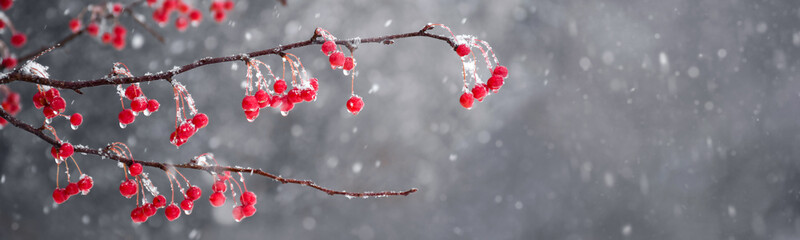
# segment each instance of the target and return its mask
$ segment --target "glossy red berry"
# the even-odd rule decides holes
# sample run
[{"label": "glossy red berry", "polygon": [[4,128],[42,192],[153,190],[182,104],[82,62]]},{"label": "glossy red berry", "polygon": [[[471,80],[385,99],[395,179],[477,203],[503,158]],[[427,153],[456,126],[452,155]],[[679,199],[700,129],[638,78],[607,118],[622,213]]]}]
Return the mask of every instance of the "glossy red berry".
[{"label": "glossy red berry", "polygon": [[216,192],[220,192],[224,193],[226,190],[226,186],[224,181],[220,180],[216,181],[215,182],[212,186],[212,191]]},{"label": "glossy red berry", "polygon": [[287,98],[293,103],[299,103],[303,101],[301,90],[297,88],[293,88],[292,91],[291,89],[287,95]]},{"label": "glossy red berry", "polygon": [[142,207],[135,207],[131,212],[130,216],[133,222],[136,223],[140,223],[146,221],[147,217]]},{"label": "glossy red berry", "polygon": [[70,197],[66,194],[65,189],[60,188],[56,188],[53,193],[52,196],[54,201],[58,204],[60,204],[66,201],[66,200]]},{"label": "glossy red berry", "polygon": [[313,88],[314,92],[317,92],[319,88],[319,84],[318,79],[314,78],[310,78],[312,79],[309,79],[310,84]]},{"label": "glossy red berry", "polygon": [[52,148],[51,146],[51,150],[50,152],[52,157],[58,161],[56,162],[60,162],[60,160],[64,160],[62,159],[64,158],[60,157],[58,150],[54,145]]},{"label": "glossy red berry", "polygon": [[135,116],[134,111],[133,111],[130,109],[123,109],[118,116],[118,119],[120,123],[126,125],[131,123],[134,122],[135,118]]},{"label": "glossy red berry", "polygon": [[270,97],[268,93],[262,89],[259,89],[254,95],[258,103],[260,108],[262,108],[266,107],[270,105]]},{"label": "glossy red berry", "polygon": [[471,91],[473,95],[474,98],[479,101],[483,101],[484,97],[488,94],[488,91],[485,84],[476,84],[472,89]]},{"label": "glossy red berry", "polygon": [[145,97],[137,97],[132,100],[130,104],[131,110],[138,113],[138,112],[142,112],[146,110],[147,110],[148,105],[147,100]]},{"label": "glossy red berry", "polygon": [[50,106],[51,108],[59,113],[64,112],[66,107],[66,103],[64,99],[61,97],[57,97],[50,102]]},{"label": "glossy red berry", "polygon": [[354,115],[357,115],[362,109],[364,105],[364,103],[362,98],[356,95],[353,95],[346,103],[346,109]]},{"label": "glossy red berry", "polygon": [[465,56],[471,53],[471,49],[465,44],[460,44],[462,45],[458,45],[456,49],[457,54],[461,57]]},{"label": "glossy red berry", "polygon": [[185,17],[177,17],[175,23],[176,29],[182,32],[186,30],[189,24],[189,19]]},{"label": "glossy red berry", "polygon": [[27,37],[25,34],[21,33],[17,32],[19,33],[14,33],[11,38],[11,44],[15,47],[19,47],[23,46],[26,42],[27,41]]},{"label": "glossy red berry", "polygon": [[114,3],[112,7],[112,11],[114,15],[118,15],[122,12],[123,8],[122,4],[120,3]]},{"label": "glossy red berry", "polygon": [[502,77],[498,75],[493,75],[495,76],[490,77],[487,82],[487,87],[493,91],[495,91],[499,90],[504,83],[503,77]]},{"label": "glossy red berry", "polygon": [[44,107],[47,103],[43,92],[37,91],[34,95],[32,100],[35,108],[40,109]]},{"label": "glossy red berry", "polygon": [[321,50],[325,55],[329,55],[336,50],[336,44],[334,41],[328,40],[329,41],[325,41],[322,45]]},{"label": "glossy red berry", "polygon": [[13,69],[18,63],[17,59],[14,57],[7,57],[2,60],[2,64],[5,69]]},{"label": "glossy red berry", "polygon": [[221,206],[225,203],[226,199],[225,195],[221,192],[214,192],[214,193],[210,195],[209,200],[211,205],[215,207],[217,207]]},{"label": "glossy red berry", "polygon": [[167,12],[162,9],[157,9],[153,12],[152,16],[155,22],[159,24],[159,25],[163,27],[166,23],[168,20],[169,16]]},{"label": "glossy red berry", "polygon": [[75,113],[70,116],[69,120],[72,126],[75,127],[79,126],[82,124],[83,118],[81,114],[79,113]]},{"label": "glossy red berry", "polygon": [[58,112],[55,110],[50,106],[46,106],[42,109],[43,113],[47,119],[51,119],[57,116]]},{"label": "glossy red berry", "polygon": [[184,199],[180,204],[182,210],[186,211],[187,213],[187,214],[191,212],[193,208],[193,201],[188,199]]},{"label": "glossy red berry", "polygon": [[80,31],[81,25],[81,24],[80,20],[76,19],[72,19],[71,21],[70,19],[69,26],[70,30],[74,33]]},{"label": "glossy red berry", "polygon": [[239,222],[245,217],[243,211],[243,206],[236,206],[232,211],[232,215],[235,221],[238,222]]},{"label": "glossy red berry", "polygon": [[287,113],[293,109],[295,105],[292,101],[289,100],[287,96],[283,96],[279,101],[281,101],[280,110],[281,112],[286,113]]},{"label": "glossy red berry", "polygon": [[198,187],[196,186],[192,186],[188,189],[187,189],[185,194],[187,199],[191,200],[189,201],[194,201],[200,198],[202,194],[202,190]]},{"label": "glossy red berry", "polygon": [[234,5],[233,1],[231,0],[226,0],[223,2],[223,6],[224,10],[225,10],[229,11],[233,9]]},{"label": "glossy red berry", "polygon": [[245,96],[242,101],[242,109],[245,111],[253,111],[257,109],[259,109],[259,105],[257,100],[256,100],[255,96],[253,96],[247,95],[249,96]]},{"label": "glossy red berry", "polygon": [[140,87],[138,85],[134,84],[132,84],[125,89],[125,97],[129,99],[129,100],[133,100],[138,97],[142,95],[142,91]]},{"label": "glossy red berry", "polygon": [[214,20],[217,22],[222,22],[226,17],[226,13],[222,11],[215,11],[214,14]]},{"label": "glossy red berry", "polygon": [[342,67],[345,61],[345,57],[343,53],[341,52],[336,51],[330,55],[329,60],[332,69],[334,69],[340,67]]},{"label": "glossy red berry", "polygon": [[104,44],[108,44],[111,43],[112,37],[111,33],[107,32],[106,32],[101,35],[101,40]]},{"label": "glossy red berry", "polygon": [[97,36],[99,32],[99,27],[96,22],[91,22],[86,28],[87,33],[92,36]]},{"label": "glossy red berry", "polygon": [[180,210],[178,206],[175,204],[173,203],[171,204],[165,208],[165,215],[167,219],[167,220],[172,221],[180,217]]},{"label": "glossy red berry", "polygon": [[310,101],[314,101],[316,98],[316,92],[312,89],[305,89],[301,91],[301,96],[303,100],[310,102]]},{"label": "glossy red berry", "polygon": [[343,70],[349,71],[353,69],[355,66],[354,58],[350,57],[346,57],[344,62],[343,65]]},{"label": "glossy red berry", "polygon": [[156,214],[157,210],[153,203],[148,203],[143,206],[142,207],[144,211],[145,216],[148,217],[154,216]]},{"label": "glossy red berry", "polygon": [[270,102],[270,107],[277,108],[278,108],[283,104],[281,96],[275,95],[274,94],[271,98]]},{"label": "glossy red berry", "polygon": [[124,38],[127,34],[127,30],[124,26],[120,25],[115,25],[112,30],[115,36],[117,37]]},{"label": "glossy red berry", "polygon": [[122,182],[119,187],[119,190],[122,196],[129,198],[136,194],[138,190],[138,186],[137,182],[132,179],[128,179],[128,180]]},{"label": "glossy red berry", "polygon": [[504,66],[497,66],[493,71],[493,75],[498,75],[504,78],[506,78],[508,74],[508,71],[506,67]]},{"label": "glossy red berry", "polygon": [[72,144],[68,143],[62,143],[59,149],[58,150],[59,156],[63,159],[65,159],[71,156],[74,152],[74,148]]},{"label": "glossy red berry", "polygon": [[166,206],[166,200],[165,196],[161,195],[159,195],[153,198],[153,206],[157,208],[162,208]]},{"label": "glossy red berry", "polygon": [[246,116],[246,119],[251,122],[255,121],[255,120],[259,115],[259,108],[254,109],[256,110],[245,110],[244,112]]},{"label": "glossy red berry", "polygon": [[13,4],[13,0],[0,0],[0,8],[2,8],[2,10],[7,10],[11,8]]},{"label": "glossy red berry", "polygon": [[134,163],[130,165],[128,169],[129,169],[129,173],[133,176],[137,176],[142,173],[143,169],[143,166],[139,163]]},{"label": "glossy red berry", "polygon": [[54,88],[50,88],[49,90],[45,91],[44,95],[47,102],[51,102],[55,100],[58,97],[60,97],[60,92],[58,89]]},{"label": "glossy red berry", "polygon": [[80,191],[78,185],[79,184],[72,182],[74,183],[69,183],[65,189],[65,193],[70,196],[72,196],[78,194]]},{"label": "glossy red berry", "polygon": [[250,191],[245,191],[240,197],[241,204],[245,206],[250,205],[255,205],[257,202],[257,197],[254,193]]},{"label": "glossy red berry", "polygon": [[159,110],[160,105],[158,101],[154,99],[149,99],[147,103],[147,110],[151,113],[155,112]]},{"label": "glossy red berry", "polygon": [[188,122],[183,122],[179,127],[177,131],[178,137],[179,138],[183,139],[187,139],[194,135],[196,132],[196,128],[193,123],[186,121]]},{"label": "glossy red berry", "polygon": [[469,92],[464,92],[461,96],[459,100],[460,103],[464,108],[469,109],[472,107],[474,100],[473,94]]},{"label": "glossy red berry", "polygon": [[84,195],[88,194],[91,189],[93,186],[93,181],[92,177],[84,175],[78,182],[78,187],[82,194]]},{"label": "glossy red berry", "polygon": [[249,217],[253,216],[256,212],[257,209],[253,206],[255,205],[246,205],[242,207],[242,212],[245,217]]},{"label": "glossy red berry", "polygon": [[197,129],[199,129],[203,128],[207,126],[209,122],[209,119],[207,115],[203,113],[198,113],[192,118],[192,122]]},{"label": "glossy red berry", "polygon": [[120,35],[114,35],[111,41],[112,46],[117,50],[121,50],[125,48],[125,44],[126,44],[124,36]]},{"label": "glossy red berry", "polygon": [[189,19],[193,22],[198,22],[202,20],[202,14],[199,10],[195,9],[189,13]]},{"label": "glossy red berry", "polygon": [[280,80],[276,80],[276,81],[273,85],[273,89],[277,94],[281,94],[287,89],[287,85],[285,81],[282,79],[278,79]]}]

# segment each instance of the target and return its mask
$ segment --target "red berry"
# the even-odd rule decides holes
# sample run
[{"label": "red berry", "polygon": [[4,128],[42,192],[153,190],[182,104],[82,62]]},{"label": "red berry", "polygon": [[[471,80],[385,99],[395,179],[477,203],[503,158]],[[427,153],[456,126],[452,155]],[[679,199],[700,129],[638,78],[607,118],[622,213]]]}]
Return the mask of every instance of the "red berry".
[{"label": "red berry", "polygon": [[226,17],[226,13],[222,11],[215,11],[214,16],[214,20],[217,22],[222,22]]},{"label": "red berry", "polygon": [[192,118],[192,122],[197,129],[199,129],[203,128],[207,126],[209,122],[208,116],[205,114],[203,113],[199,113]]},{"label": "red berry", "polygon": [[177,17],[175,23],[177,31],[178,30],[182,32],[186,30],[188,26],[189,22],[189,19],[185,17]]},{"label": "red berry", "polygon": [[500,66],[498,65],[493,71],[493,75],[498,75],[504,78],[507,77],[508,73],[508,71],[506,67],[504,66]]},{"label": "red berry", "polygon": [[310,78],[312,79],[309,79],[311,87],[312,86],[314,90],[314,92],[317,92],[319,87],[319,84],[318,79],[314,78]]},{"label": "red berry", "polygon": [[187,212],[191,212],[193,208],[193,201],[188,199],[184,199],[180,204],[181,205],[181,209]]},{"label": "red berry", "polygon": [[83,118],[81,114],[79,113],[75,113],[71,115],[69,119],[71,124],[71,125],[76,127],[81,125],[83,120]]},{"label": "red berry", "polygon": [[303,100],[308,101],[314,101],[316,98],[316,92],[312,89],[306,89],[301,91],[301,95]]},{"label": "red berry", "polygon": [[322,45],[321,50],[325,55],[329,55],[336,50],[336,44],[334,41],[328,40],[329,41],[325,41]]},{"label": "red berry", "polygon": [[106,44],[110,43],[112,39],[112,36],[109,32],[105,32],[101,37],[101,41],[105,44]]},{"label": "red berry", "polygon": [[255,96],[252,96],[248,95],[244,97],[242,101],[242,109],[245,111],[254,111],[254,110],[259,108],[259,105]]},{"label": "red berry", "polygon": [[191,8],[187,4],[182,1],[178,1],[177,4],[177,8],[179,12],[183,13],[187,13]]},{"label": "red berry", "polygon": [[139,163],[134,163],[129,166],[129,172],[132,176],[136,176],[142,173],[143,169],[143,166]]},{"label": "red berry", "polygon": [[12,7],[13,3],[13,0],[0,0],[0,8],[4,9],[2,10],[7,10]]},{"label": "red berry", "polygon": [[2,60],[2,64],[4,68],[9,69],[13,69],[17,64],[18,63],[16,58],[14,57],[7,57]]},{"label": "red berry", "polygon": [[129,198],[136,194],[138,190],[138,186],[137,182],[132,179],[128,179],[128,180],[122,182],[119,187],[119,190],[122,196]]},{"label": "red berry", "polygon": [[471,49],[465,44],[460,44],[462,45],[458,45],[456,49],[457,54],[461,57],[465,56],[471,53]]},{"label": "red berry", "polygon": [[35,108],[40,109],[46,105],[44,104],[47,104],[45,97],[43,93],[39,91],[38,91],[34,94],[33,99],[33,103],[35,107]]},{"label": "red berry", "polygon": [[91,22],[86,28],[87,33],[92,36],[97,36],[99,32],[99,27],[96,22]]},{"label": "red berry", "polygon": [[134,111],[133,111],[130,109],[124,109],[119,113],[118,118],[119,122],[126,125],[131,123],[134,122],[135,118]]},{"label": "red berry", "polygon": [[122,12],[123,8],[122,4],[118,3],[114,3],[112,7],[112,12],[113,10],[114,15],[118,15]]},{"label": "red berry", "polygon": [[80,20],[76,19],[72,19],[71,21],[70,19],[69,26],[70,30],[74,33],[80,31],[81,25],[81,24]]},{"label": "red berry", "polygon": [[66,201],[66,200],[70,197],[66,194],[65,189],[60,188],[56,188],[53,193],[52,196],[54,201],[58,204],[60,204]]},{"label": "red berry", "polygon": [[180,217],[180,210],[178,206],[173,203],[166,207],[165,211],[165,215],[168,221],[173,221],[179,217]]},{"label": "red berry", "polygon": [[88,194],[91,189],[93,186],[93,181],[92,177],[85,175],[78,181],[78,187],[81,193],[84,195]]},{"label": "red berry", "polygon": [[232,215],[235,221],[238,222],[239,222],[245,217],[243,211],[243,206],[237,206],[233,209],[232,214]]},{"label": "red berry", "polygon": [[234,5],[233,1],[229,0],[225,0],[227,1],[224,1],[223,6],[224,10],[225,10],[229,11],[233,9]]},{"label": "red berry", "polygon": [[464,92],[459,99],[460,103],[464,108],[469,109],[472,107],[474,101],[474,97],[472,93],[468,92]]},{"label": "red berry", "polygon": [[62,156],[61,158],[58,151],[58,149],[54,146],[52,147],[51,148],[51,155],[54,159],[59,160],[63,160]]},{"label": "red berry", "polygon": [[487,82],[487,87],[492,90],[496,92],[498,90],[499,90],[504,83],[504,81],[502,77],[498,75],[493,75],[495,76],[490,77]]},{"label": "red berry", "polygon": [[66,105],[65,100],[61,97],[57,97],[52,101],[50,102],[50,106],[51,108],[59,113],[64,112],[65,110]]},{"label": "red berry", "polygon": [[170,136],[170,142],[175,145],[179,147],[180,146],[187,142],[187,139],[178,138],[177,134],[177,130],[173,132],[172,132]]},{"label": "red berry", "polygon": [[74,152],[74,148],[72,144],[68,143],[63,143],[58,150],[59,154],[59,156],[63,159],[65,159],[71,156]]},{"label": "red berry", "polygon": [[484,97],[488,94],[488,91],[485,84],[476,84],[472,89],[471,91],[473,95],[474,98],[479,101],[483,101]]},{"label": "red berry", "polygon": [[147,110],[151,113],[158,111],[160,105],[158,101],[154,99],[149,99],[147,103]]},{"label": "red berry", "polygon": [[266,107],[270,105],[270,98],[269,94],[265,91],[261,89],[259,89],[254,95],[258,103],[260,108],[262,108]]},{"label": "red berry", "polygon": [[280,96],[276,95],[273,95],[270,101],[270,107],[277,108],[281,106],[282,102],[282,98]]},{"label": "red berry", "polygon": [[301,90],[297,88],[293,88],[295,89],[290,90],[288,94],[287,93],[287,98],[293,103],[298,103],[303,101]]},{"label": "red berry", "polygon": [[343,69],[347,71],[348,71],[352,70],[355,66],[354,59],[351,57],[347,57],[344,62],[343,65]]},{"label": "red berry", "polygon": [[3,29],[5,26],[5,22],[1,20],[0,21],[0,29]]},{"label": "red berry", "polygon": [[166,200],[165,196],[161,195],[159,195],[153,198],[153,206],[157,208],[162,208],[166,206]]},{"label": "red berry", "polygon": [[221,206],[225,203],[226,199],[225,195],[221,192],[214,192],[209,198],[210,204],[215,207],[217,207]]},{"label": "red berry", "polygon": [[146,221],[147,217],[142,207],[137,207],[133,209],[130,215],[133,222],[136,223],[140,223]]},{"label": "red berry", "polygon": [[153,12],[152,16],[155,22],[162,26],[166,23],[168,19],[168,15],[167,12],[161,9],[157,9]]},{"label": "red berry", "polygon": [[125,45],[125,40],[124,36],[118,35],[114,35],[114,36],[111,41],[112,46],[117,50],[121,50],[124,49]]},{"label": "red berry", "polygon": [[245,206],[250,205],[255,205],[257,202],[257,197],[254,193],[250,191],[245,191],[240,197],[241,204]]},{"label": "red berry", "polygon": [[183,139],[187,139],[194,135],[196,133],[196,129],[194,125],[190,122],[186,121],[188,122],[183,122],[179,127],[177,131],[178,135],[179,138]]},{"label": "red berry", "polygon": [[202,14],[199,10],[195,9],[193,9],[189,14],[189,19],[193,22],[199,22],[202,18]]},{"label": "red berry", "polygon": [[276,81],[273,85],[273,89],[277,94],[281,94],[287,89],[287,85],[285,81],[281,79],[277,80]]},{"label": "red berry", "polygon": [[257,108],[254,110],[245,110],[244,112],[248,121],[253,122],[259,115],[259,109]]},{"label": "red berry", "polygon": [[354,115],[357,115],[362,109],[364,105],[364,103],[362,98],[356,95],[353,95],[346,103],[346,109]]},{"label": "red berry", "polygon": [[254,215],[256,211],[256,208],[252,205],[244,205],[242,209],[242,213],[243,213],[245,217],[249,217]]},{"label": "red berry", "polygon": [[65,189],[65,193],[70,196],[78,194],[80,191],[78,185],[79,184],[72,182],[74,183],[69,183]]},{"label": "red berry", "polygon": [[167,0],[163,2],[162,9],[168,13],[174,10],[177,6],[177,2],[176,2],[172,0]]},{"label": "red berry", "polygon": [[137,97],[132,100],[130,104],[131,110],[138,113],[138,112],[142,112],[147,109],[148,105],[147,100],[145,97]]},{"label": "red berry", "polygon": [[51,119],[57,116],[58,112],[55,110],[50,106],[46,106],[42,109],[43,113],[47,119]]},{"label": "red berry", "polygon": [[191,186],[190,188],[186,190],[186,198],[190,200],[190,201],[194,201],[200,198],[202,194],[202,190],[199,187],[195,186]]},{"label": "red berry", "polygon": [[138,85],[134,84],[132,84],[125,89],[125,97],[129,99],[129,100],[133,100],[138,97],[142,95],[142,91],[140,87]]},{"label": "red berry", "polygon": [[225,192],[226,190],[226,186],[224,181],[220,180],[218,181],[216,181],[212,186],[212,191],[217,192]]},{"label": "red berry", "polygon": [[44,95],[47,102],[51,102],[55,100],[55,98],[60,97],[60,92],[59,90],[54,88],[51,88],[45,92]]},{"label": "red berry", "polygon": [[286,113],[287,113],[293,109],[295,104],[288,99],[288,97],[284,96],[278,101],[281,101],[280,110],[281,112]]},{"label": "red berry", "polygon": [[154,216],[156,214],[157,210],[153,203],[150,203],[146,204],[142,207],[144,211],[145,216],[148,217]]},{"label": "red berry", "polygon": [[329,61],[332,69],[334,69],[338,67],[342,67],[345,61],[345,57],[343,53],[341,52],[335,51],[337,52],[332,53],[329,58]]},{"label": "red berry", "polygon": [[25,34],[21,33],[14,33],[11,38],[11,44],[15,47],[19,47],[23,46],[26,42],[27,41],[27,37]]},{"label": "red berry", "polygon": [[124,26],[120,25],[115,25],[112,30],[115,36],[122,38],[124,38],[125,37],[127,33],[127,29]]}]

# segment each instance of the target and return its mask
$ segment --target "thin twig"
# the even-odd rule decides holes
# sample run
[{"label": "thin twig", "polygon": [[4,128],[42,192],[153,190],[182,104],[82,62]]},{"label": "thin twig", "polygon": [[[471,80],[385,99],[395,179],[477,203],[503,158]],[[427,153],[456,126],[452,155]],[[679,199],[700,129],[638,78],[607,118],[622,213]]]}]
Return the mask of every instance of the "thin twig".
[{"label": "thin twig", "polygon": [[[192,162],[181,164],[174,164],[149,161],[136,160],[136,162],[145,166],[157,168],[166,171],[171,167],[177,168],[202,170],[210,172],[221,171],[240,172],[260,175],[274,180],[284,184],[291,183],[310,187],[326,193],[330,195],[341,195],[349,197],[376,197],[399,196],[406,196],[419,190],[414,188],[404,191],[361,192],[349,192],[331,189],[320,186],[309,180],[303,180],[288,178],[284,178],[264,171],[260,169],[213,165],[198,165]],[[35,128],[29,124],[23,122],[7,113],[7,112],[0,107],[0,116],[16,127],[22,129],[35,135],[50,144],[57,147],[61,144],[55,139],[47,135],[40,129]],[[103,159],[109,159],[129,165],[135,160],[113,153],[107,148],[99,149],[80,146],[76,145],[73,151],[100,156]]]}]

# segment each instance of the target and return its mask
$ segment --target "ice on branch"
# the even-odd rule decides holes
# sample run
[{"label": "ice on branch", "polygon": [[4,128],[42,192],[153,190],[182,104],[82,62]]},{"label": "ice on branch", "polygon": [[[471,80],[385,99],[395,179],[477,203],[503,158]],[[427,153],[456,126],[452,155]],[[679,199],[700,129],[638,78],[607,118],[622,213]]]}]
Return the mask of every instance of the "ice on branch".
[{"label": "ice on branch", "polygon": [[21,68],[20,70],[23,74],[35,76],[43,78],[49,78],[49,73],[46,71],[50,68],[49,67],[42,65],[37,62],[33,61],[27,61]]}]

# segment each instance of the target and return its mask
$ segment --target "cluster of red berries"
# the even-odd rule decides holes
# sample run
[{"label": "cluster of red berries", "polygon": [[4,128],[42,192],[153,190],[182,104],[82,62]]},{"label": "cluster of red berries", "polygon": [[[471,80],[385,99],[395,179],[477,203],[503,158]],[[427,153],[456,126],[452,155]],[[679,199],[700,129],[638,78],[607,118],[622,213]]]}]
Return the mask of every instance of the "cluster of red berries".
[{"label": "cluster of red berries", "polygon": [[[337,49],[337,46],[334,40],[329,39],[324,42],[321,47],[321,51],[327,56],[329,57],[329,62],[332,69],[342,68],[346,75],[355,68],[356,63],[353,57],[345,57],[343,53]],[[346,109],[354,115],[357,115],[362,109],[364,105],[363,99],[359,95],[352,94],[351,98],[346,102]]]},{"label": "cluster of red berries", "polygon": [[214,12],[214,20],[218,22],[222,22],[226,17],[227,13],[233,9],[234,5],[233,1],[229,0],[214,0],[211,5],[210,10]]},{"label": "cluster of red berries", "polygon": [[508,76],[508,71],[506,67],[498,65],[492,72],[492,76],[488,79],[487,83],[478,83],[469,91],[465,91],[461,96],[459,100],[460,104],[465,108],[470,109],[475,101],[473,100],[478,100],[480,103],[487,96],[491,93],[497,93],[504,83],[504,79]]},{"label": "cluster of red berries", "polygon": [[226,200],[225,193],[227,189],[224,178],[225,180],[229,176],[222,176],[222,177],[215,181],[212,185],[212,191],[215,192],[210,195],[209,200],[210,204],[215,207],[219,207],[223,205],[224,204]]},{"label": "cluster of red berries", "polygon": [[60,204],[66,201],[72,196],[77,195],[79,192],[83,195],[87,195],[93,186],[93,182],[92,177],[84,174],[78,182],[71,182],[64,188],[56,188],[52,195],[54,201],[58,204]]},{"label": "cluster of red berries", "polygon": [[179,147],[188,141],[189,138],[195,134],[198,130],[207,126],[209,122],[209,119],[207,115],[203,113],[198,113],[192,118],[188,120],[184,120],[170,135],[170,142],[175,146]]},{"label": "cluster of red berries", "polygon": [[191,214],[194,205],[194,201],[200,199],[202,195],[202,191],[199,187],[195,186],[192,186],[185,190],[184,196],[184,200],[180,202],[180,207],[187,215]]},{"label": "cluster of red berries", "polygon": [[54,158],[57,164],[72,156],[74,152],[74,146],[71,144],[67,142],[60,144],[62,145],[57,148],[56,146],[51,147],[51,154]]},{"label": "cluster of red berries", "polygon": [[[11,26],[11,31],[12,35],[10,41],[11,45],[18,48],[23,46],[27,41],[27,36],[23,33],[19,32]],[[0,9],[5,10],[6,10],[10,9],[13,5],[13,0],[0,0]],[[4,20],[0,20],[0,29],[4,29],[7,24]],[[3,18],[6,19],[8,18]]]},{"label": "cluster of red berries", "polygon": [[64,99],[60,95],[60,91],[54,88],[50,88],[49,90],[43,92],[38,90],[33,97],[33,103],[36,109],[42,109],[43,114],[47,119],[51,119],[57,116],[61,113],[65,111],[66,103]]},{"label": "cluster of red berries", "polygon": [[159,24],[159,26],[166,26],[172,13],[177,13],[178,16],[175,20],[175,26],[177,30],[182,31],[186,30],[190,23],[194,26],[197,26],[202,19],[202,13],[199,9],[193,8],[182,0],[164,0],[159,7],[156,0],[148,0],[147,2],[149,6],[154,6],[156,8],[152,15],[155,22]]},{"label": "cluster of red berries", "polygon": [[124,97],[131,100],[129,109],[124,109],[119,113],[118,118],[121,127],[123,128],[129,124],[133,123],[136,117],[139,113],[143,113],[145,116],[149,116],[152,113],[158,111],[160,105],[158,101],[154,99],[148,99],[143,93],[140,87],[136,84],[132,84],[126,88],[124,92]]},{"label": "cluster of red berries", "polygon": [[[9,90],[7,95],[0,106],[0,107],[13,116],[17,114],[21,110],[20,95],[17,93]],[[0,118],[0,129],[8,124],[7,120],[3,118]],[[2,89],[8,89],[7,87]]]},{"label": "cluster of red berries", "polygon": [[273,87],[274,95],[271,96],[267,91],[260,89],[252,95],[246,95],[242,101],[242,108],[248,121],[253,122],[259,116],[260,108],[264,108],[269,107],[278,108],[284,115],[291,111],[297,103],[315,101],[319,87],[318,78],[310,78],[307,85],[294,86],[294,88],[287,91],[288,87],[286,81],[282,79],[278,79],[274,82]]},{"label": "cluster of red berries", "polygon": [[233,217],[236,222],[240,222],[243,219],[247,217],[253,216],[257,210],[254,205],[257,203],[257,197],[254,192],[248,191],[244,191],[240,197],[240,201],[241,205],[234,207],[232,214]]}]

